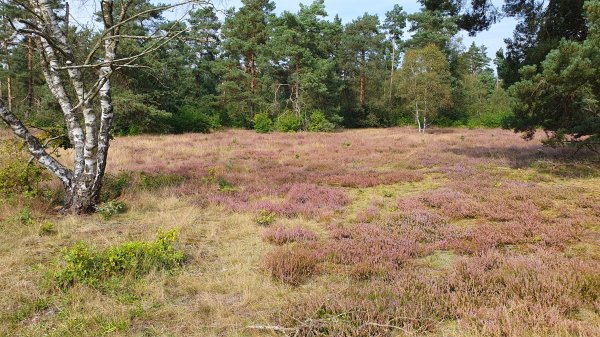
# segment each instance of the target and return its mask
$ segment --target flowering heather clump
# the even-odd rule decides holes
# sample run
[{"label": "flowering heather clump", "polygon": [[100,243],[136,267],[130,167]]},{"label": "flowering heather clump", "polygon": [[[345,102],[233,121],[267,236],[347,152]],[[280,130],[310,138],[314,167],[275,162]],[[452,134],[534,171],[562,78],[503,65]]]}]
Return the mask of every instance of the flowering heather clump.
[{"label": "flowering heather clump", "polygon": [[291,285],[299,285],[305,281],[310,277],[318,273],[318,265],[320,261],[314,250],[305,246],[296,245],[290,246],[277,247],[270,251],[265,257],[265,267],[274,278]]},{"label": "flowering heather clump", "polygon": [[357,215],[356,221],[358,222],[365,223],[369,223],[379,218],[380,214],[380,208],[375,205],[370,204],[364,211],[363,211],[358,214]]},{"label": "flowering heather clump", "polygon": [[467,195],[463,193],[444,188],[439,190],[425,193],[420,199],[426,205],[433,208],[439,209],[442,215],[455,219],[476,218],[481,211],[481,205]]},{"label": "flowering heather clump", "polygon": [[339,228],[331,230],[331,239],[323,244],[323,252],[332,262],[345,265],[351,265],[368,264],[375,267],[382,266],[391,269],[397,268],[409,258],[417,253],[419,248],[415,238],[408,235],[404,235],[398,231],[375,224],[359,224],[344,228]]},{"label": "flowering heather clump", "polygon": [[386,173],[382,172],[349,173],[344,175],[333,175],[323,180],[328,184],[333,185],[347,187],[360,188],[371,187],[379,185],[388,185],[400,183],[415,182],[423,180],[423,174],[419,172],[404,170],[389,172]]},{"label": "flowering heather clump", "polygon": [[463,241],[451,247],[455,249],[467,252],[485,251],[493,248],[511,245],[525,245],[552,246],[558,248],[564,247],[569,243],[575,240],[577,234],[581,231],[576,224],[569,222],[532,223],[512,222],[484,223],[479,225],[467,231]]},{"label": "flowering heather clump", "polygon": [[266,210],[287,217],[304,216],[308,218],[313,218],[343,211],[345,205],[350,201],[344,192],[338,189],[310,184],[299,183],[297,184],[287,184],[281,187],[279,193],[284,196],[284,201],[261,201],[254,204],[254,207],[262,210]]},{"label": "flowering heather clump", "polygon": [[439,274],[432,274],[429,270],[410,266],[382,277],[331,290],[332,297],[322,298],[307,296],[288,309],[296,326],[300,322],[299,336],[313,336],[318,332],[326,331],[332,335],[355,336],[395,336],[400,328],[410,335],[419,335],[436,331],[442,321],[461,321],[461,331],[483,336],[500,336],[553,335],[557,331],[570,331],[572,335],[597,335],[600,329],[593,321],[581,321],[576,318],[576,314],[583,311],[596,312],[600,309],[600,276],[595,269],[600,267],[600,261],[581,262],[557,256],[550,252],[541,250],[529,256],[507,255],[494,251],[478,256],[460,258],[453,268]]},{"label": "flowering heather clump", "polygon": [[413,228],[419,228],[427,232],[436,231],[448,224],[448,219],[444,217],[431,212],[417,209],[418,210],[412,210],[400,212],[392,214],[388,217],[387,221],[390,226],[396,225],[407,226]]},{"label": "flowering heather clump", "polygon": [[450,225],[445,217],[426,211],[414,210],[416,211],[403,212],[392,214],[387,218],[385,223],[388,227],[392,228],[397,232],[404,233],[413,236],[418,243],[429,244],[427,251],[438,248],[437,246],[449,239],[460,233],[460,231]]},{"label": "flowering heather clump", "polygon": [[263,234],[263,239],[268,242],[274,244],[279,245],[283,245],[288,243],[304,241],[314,241],[318,239],[318,236],[313,232],[300,226],[298,226],[291,228],[286,228],[282,226],[278,226],[267,229]]},{"label": "flowering heather clump", "polygon": [[[454,293],[448,294],[452,303],[465,303],[454,309],[458,314],[469,321],[485,336],[528,335],[534,331],[540,332],[549,331],[571,330],[574,335],[597,335],[600,327],[574,319],[573,314],[585,310],[596,312],[600,309],[600,274],[596,271],[600,266],[598,261],[578,261],[562,257],[545,250],[540,250],[530,255],[507,255],[492,251],[479,257],[463,259],[449,275],[448,280],[449,289],[453,289]],[[474,310],[470,314],[467,308],[470,303]]]}]

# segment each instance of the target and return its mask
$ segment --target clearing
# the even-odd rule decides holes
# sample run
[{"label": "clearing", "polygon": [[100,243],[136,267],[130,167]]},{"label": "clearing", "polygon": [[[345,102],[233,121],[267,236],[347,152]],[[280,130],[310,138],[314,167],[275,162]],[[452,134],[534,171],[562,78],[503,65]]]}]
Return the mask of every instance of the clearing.
[{"label": "clearing", "polygon": [[[148,335],[183,336],[537,336],[600,336],[600,166],[581,153],[577,159],[568,158],[572,151],[543,148],[539,141],[527,142],[510,131],[495,130],[442,129],[423,136],[409,127],[332,133],[258,134],[251,131],[231,130],[209,134],[122,137],[115,139],[110,151],[107,188],[128,210],[82,217],[60,215],[56,210],[58,196],[0,198],[0,336]],[[153,270],[140,276],[128,275],[103,280],[96,284],[77,282],[59,289],[50,273],[58,268],[63,250],[81,241],[100,250],[130,241],[152,241],[160,229],[178,229],[176,248],[185,254],[185,263],[170,271]]]}]

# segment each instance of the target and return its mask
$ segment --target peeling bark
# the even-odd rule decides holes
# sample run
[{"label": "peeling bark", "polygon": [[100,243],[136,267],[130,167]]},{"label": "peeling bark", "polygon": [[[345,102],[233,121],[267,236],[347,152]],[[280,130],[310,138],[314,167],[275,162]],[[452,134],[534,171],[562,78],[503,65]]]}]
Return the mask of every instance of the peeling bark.
[{"label": "peeling bark", "polygon": [[[110,81],[110,76],[113,70],[111,66],[116,57],[116,53],[117,41],[113,39],[109,39],[104,42],[105,58],[105,66],[101,67],[99,76],[105,80],[101,87],[99,92],[100,96],[101,112],[100,130],[98,134],[97,144],[98,144],[96,177],[94,177],[93,190],[93,196],[94,200],[99,200],[99,196],[105,171],[108,152],[110,144],[110,132],[114,115],[111,92]],[[114,24],[112,16],[108,14],[112,13],[112,1],[103,1],[103,9],[105,26],[110,29]],[[110,35],[116,34],[113,31]]]}]

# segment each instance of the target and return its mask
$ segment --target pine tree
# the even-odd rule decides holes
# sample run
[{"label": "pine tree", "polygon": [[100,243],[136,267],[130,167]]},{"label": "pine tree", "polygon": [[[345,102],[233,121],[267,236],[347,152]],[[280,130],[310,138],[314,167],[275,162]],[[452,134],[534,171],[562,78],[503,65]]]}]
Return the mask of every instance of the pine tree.
[{"label": "pine tree", "polygon": [[600,68],[600,6],[600,0],[589,0],[586,4],[589,34],[586,40],[582,42],[563,40],[556,49],[551,51],[541,65],[541,72],[534,66],[526,66],[521,71],[522,79],[511,88],[511,92],[517,100],[515,115],[508,125],[517,131],[524,132],[526,137],[532,138],[539,127],[551,135],[549,143],[553,145],[568,143],[575,143],[588,146],[596,146],[600,144],[600,83],[597,78]]},{"label": "pine tree", "polygon": [[242,0],[243,5],[237,12],[230,10],[225,20],[222,31],[223,39],[223,48],[226,56],[222,68],[224,80],[221,87],[221,99],[224,108],[230,111],[233,115],[234,125],[250,127],[253,115],[261,109],[262,103],[260,97],[261,89],[261,78],[263,74],[263,63],[265,59],[265,47],[270,35],[270,23],[275,6],[273,2],[268,0]]},{"label": "pine tree", "polygon": [[299,13],[284,12],[275,22],[272,38],[269,43],[269,47],[272,57],[272,68],[275,103],[284,109],[290,109],[301,122],[303,127],[307,126],[309,113],[314,109],[323,108],[324,99],[331,98],[331,94],[337,91],[335,78],[337,67],[337,61],[332,55],[335,51],[331,44],[332,34],[339,34],[340,30],[338,24],[325,21],[326,13],[323,0],[316,0],[310,6],[300,5]]}]

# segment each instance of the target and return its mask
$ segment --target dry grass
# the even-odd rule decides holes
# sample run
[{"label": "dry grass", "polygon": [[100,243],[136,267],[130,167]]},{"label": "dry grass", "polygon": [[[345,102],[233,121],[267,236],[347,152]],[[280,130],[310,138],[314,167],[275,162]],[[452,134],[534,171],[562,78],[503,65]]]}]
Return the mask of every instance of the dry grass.
[{"label": "dry grass", "polygon": [[[100,216],[74,217],[57,214],[49,199],[12,198],[0,200],[0,336],[32,336],[105,335],[245,336],[282,335],[278,332],[246,328],[253,325],[281,326],[286,333],[311,336],[600,336],[600,166],[585,153],[571,160],[569,151],[544,148],[537,142],[526,142],[508,131],[452,129],[421,136],[411,129],[361,130],[327,134],[258,134],[246,131],[230,130],[209,135],[149,136],[117,138],[113,143],[108,171],[114,176],[123,171],[131,172],[131,181],[120,198],[129,210],[106,221]],[[100,249],[132,240],[151,240],[159,228],[179,228],[179,247],[187,256],[183,267],[173,273],[155,272],[131,283],[116,282],[100,289],[78,284],[64,291],[55,289],[46,274],[63,249],[81,240]],[[31,208],[31,221],[21,221],[23,207]],[[52,231],[40,230],[43,222],[52,222]],[[270,218],[261,226],[256,220],[266,213]],[[60,160],[68,161],[71,155],[65,152]],[[0,129],[0,137],[10,136]]]}]

